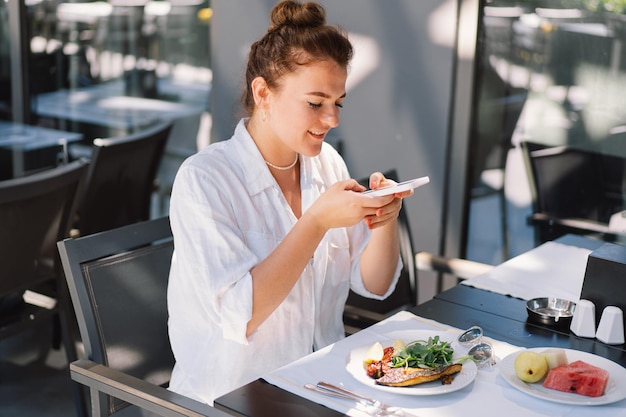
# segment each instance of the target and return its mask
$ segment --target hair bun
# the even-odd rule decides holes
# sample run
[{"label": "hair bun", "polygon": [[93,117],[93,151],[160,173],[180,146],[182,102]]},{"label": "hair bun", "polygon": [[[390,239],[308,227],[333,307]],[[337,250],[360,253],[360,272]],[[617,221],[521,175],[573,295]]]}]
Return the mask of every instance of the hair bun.
[{"label": "hair bun", "polygon": [[274,31],[286,26],[303,27],[319,27],[325,25],[326,21],[326,14],[324,9],[321,5],[312,2],[300,3],[290,0],[279,2],[273,9],[270,17],[271,25],[268,30],[268,32]]}]

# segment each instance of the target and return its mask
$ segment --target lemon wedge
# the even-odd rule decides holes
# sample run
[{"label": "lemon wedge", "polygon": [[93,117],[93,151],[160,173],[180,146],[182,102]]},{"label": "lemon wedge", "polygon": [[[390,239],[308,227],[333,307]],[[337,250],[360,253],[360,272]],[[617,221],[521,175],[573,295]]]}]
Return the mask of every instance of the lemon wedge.
[{"label": "lemon wedge", "polygon": [[363,362],[363,366],[367,369],[367,368],[371,363],[376,362],[382,360],[384,354],[384,350],[382,346],[378,341],[370,347],[365,355]]}]

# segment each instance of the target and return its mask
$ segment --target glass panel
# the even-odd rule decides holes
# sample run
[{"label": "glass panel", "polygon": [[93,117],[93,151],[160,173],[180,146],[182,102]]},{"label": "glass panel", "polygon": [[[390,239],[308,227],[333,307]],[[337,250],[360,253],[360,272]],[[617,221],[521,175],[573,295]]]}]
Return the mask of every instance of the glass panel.
[{"label": "glass panel", "polygon": [[[178,109],[183,113],[186,105],[207,112],[211,77],[209,61],[209,5],[207,0],[180,0],[166,1],[122,0],[82,2],[48,1],[31,2],[28,8],[28,21],[31,51],[30,72],[31,109],[39,117],[38,123],[71,130],[79,130],[89,138],[127,133],[153,123],[167,110]],[[119,100],[123,96],[144,99],[154,99],[154,102],[137,99]],[[165,106],[162,102],[178,103],[182,106]]]},{"label": "glass panel", "polygon": [[34,124],[59,130],[80,133],[83,140],[68,144],[68,158],[89,157],[93,139],[100,137],[116,137],[135,132],[165,120],[172,120],[173,126],[158,174],[160,206],[155,214],[165,213],[167,201],[175,173],[184,159],[209,143],[210,117],[209,99],[212,76],[209,59],[209,25],[212,12],[208,0],[125,0],[66,2],[55,0],[32,0],[26,2],[28,35],[30,46],[29,69],[30,107]]},{"label": "glass panel", "polygon": [[[625,0],[594,1],[590,0],[552,1],[483,1],[477,52],[476,92],[471,137],[469,211],[467,253],[468,258],[491,263],[499,263],[540,243],[527,220],[532,212],[532,196],[520,145],[523,140],[553,146],[565,146],[605,155],[626,157],[626,109],[623,105],[623,97],[626,90],[626,56],[624,48],[626,29]],[[609,192],[622,194],[617,198],[623,200],[622,181],[623,165],[610,175],[621,180]],[[489,258],[478,259],[476,254],[483,252],[489,247]],[[605,226],[611,216],[605,216],[598,220]],[[499,216],[486,216],[481,213],[497,211]],[[598,166],[605,165],[610,158],[605,158]]]},{"label": "glass panel", "polygon": [[8,8],[6,3],[0,0],[0,120],[10,120],[11,96],[11,87],[10,66],[11,62],[10,57],[10,42],[9,31]]}]

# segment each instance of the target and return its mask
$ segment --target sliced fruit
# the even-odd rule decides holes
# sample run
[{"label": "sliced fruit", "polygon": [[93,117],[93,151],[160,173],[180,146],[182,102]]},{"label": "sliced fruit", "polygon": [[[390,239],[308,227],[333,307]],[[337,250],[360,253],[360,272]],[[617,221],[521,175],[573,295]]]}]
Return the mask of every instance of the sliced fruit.
[{"label": "sliced fruit", "polygon": [[555,368],[559,366],[566,365],[568,364],[568,360],[564,350],[556,348],[550,348],[552,349],[547,349],[540,353],[546,358],[548,365],[549,369]]},{"label": "sliced fruit", "polygon": [[516,356],[514,363],[515,372],[518,378],[525,382],[531,383],[538,382],[546,376],[549,370],[547,361],[544,355],[538,353],[533,351],[523,351]]},{"label": "sliced fruit", "polygon": [[598,397],[603,395],[608,384],[609,376],[608,371],[579,360],[566,365],[551,369],[543,383],[544,387],[565,392],[576,393],[582,395],[593,397]]},{"label": "sliced fruit", "polygon": [[363,361],[363,365],[365,369],[372,363],[382,360],[384,354],[384,350],[382,346],[378,341],[370,347],[366,353]]}]

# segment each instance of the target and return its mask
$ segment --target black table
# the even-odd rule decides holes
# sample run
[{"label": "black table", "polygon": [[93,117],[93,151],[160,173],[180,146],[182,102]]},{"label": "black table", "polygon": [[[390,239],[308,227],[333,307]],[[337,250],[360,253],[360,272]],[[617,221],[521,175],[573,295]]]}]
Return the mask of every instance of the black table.
[{"label": "black table", "polygon": [[[37,115],[55,122],[58,126],[75,131],[85,132],[88,143],[96,137],[108,137],[126,135],[150,126],[164,119],[173,120],[176,131],[169,136],[175,141],[184,141],[188,138],[195,143],[202,113],[206,110],[210,87],[203,85],[193,84],[186,86],[164,79],[159,79],[159,85],[167,88],[164,92],[172,92],[164,97],[172,97],[175,92],[181,101],[170,101],[157,98],[127,96],[123,81],[109,82],[77,89],[65,89],[38,95],[35,102]],[[200,96],[187,93],[191,88],[201,92]],[[206,93],[204,101],[199,100]]]},{"label": "black table", "polygon": [[51,168],[68,161],[67,149],[69,143],[77,142],[82,139],[82,134],[6,121],[0,121],[0,180],[21,177],[42,170]]}]

